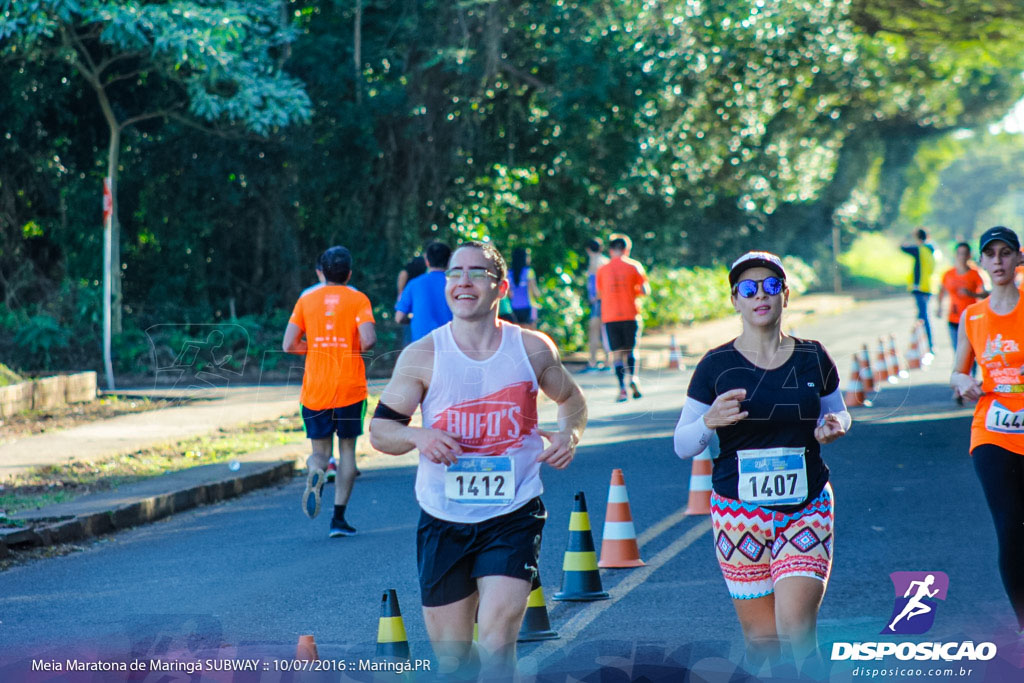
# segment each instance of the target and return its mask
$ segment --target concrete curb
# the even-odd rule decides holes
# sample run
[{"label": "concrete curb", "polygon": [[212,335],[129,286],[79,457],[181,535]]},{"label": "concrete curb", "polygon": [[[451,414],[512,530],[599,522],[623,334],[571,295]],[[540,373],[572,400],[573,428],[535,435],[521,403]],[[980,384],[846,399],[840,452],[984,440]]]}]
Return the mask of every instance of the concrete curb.
[{"label": "concrete curb", "polygon": [[[27,526],[13,529],[0,529],[0,559],[9,555],[12,549],[35,547],[78,541],[151,522],[188,509],[217,502],[242,495],[253,490],[291,479],[296,468],[296,459],[247,462],[245,474],[216,478],[161,493],[141,496],[94,511],[65,515],[54,514],[61,506],[57,505],[13,518],[25,522]],[[262,453],[280,455],[278,447]],[[258,460],[259,454],[253,454]]]}]

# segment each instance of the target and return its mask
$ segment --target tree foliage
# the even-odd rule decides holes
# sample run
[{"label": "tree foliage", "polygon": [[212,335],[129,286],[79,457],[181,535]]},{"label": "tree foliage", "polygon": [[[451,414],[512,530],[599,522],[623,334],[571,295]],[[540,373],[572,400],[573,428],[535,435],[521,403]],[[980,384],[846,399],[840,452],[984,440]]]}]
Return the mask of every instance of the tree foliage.
[{"label": "tree foliage", "polygon": [[1024,55],[1016,47],[1024,10],[1011,0],[921,3],[916,0],[669,0],[418,1],[224,0],[129,2],[19,0],[2,4],[0,83],[19,96],[0,103],[5,164],[0,170],[0,286],[9,315],[47,314],[88,338],[98,270],[96,189],[105,161],[104,115],[95,88],[74,63],[99,67],[124,136],[121,143],[124,309],[132,326],[278,315],[312,279],[314,258],[327,244],[344,243],[355,253],[354,284],[369,293],[383,324],[389,318],[398,268],[428,240],[487,236],[503,248],[533,246],[534,266],[551,295],[545,315],[548,328],[567,340],[578,301],[582,243],[620,229],[635,238],[634,254],[652,266],[714,266],[755,245],[814,261],[827,255],[834,224],[848,241],[859,230],[882,228],[929,210],[922,186],[949,164],[925,157],[953,132],[994,122],[1024,93]]}]

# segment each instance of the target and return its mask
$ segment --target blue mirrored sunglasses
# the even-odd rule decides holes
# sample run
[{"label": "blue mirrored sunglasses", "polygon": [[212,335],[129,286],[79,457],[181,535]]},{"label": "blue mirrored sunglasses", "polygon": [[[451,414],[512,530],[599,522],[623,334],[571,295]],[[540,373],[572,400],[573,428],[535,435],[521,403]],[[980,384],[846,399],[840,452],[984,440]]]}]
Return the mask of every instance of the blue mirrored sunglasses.
[{"label": "blue mirrored sunglasses", "polygon": [[733,293],[737,294],[743,298],[750,298],[755,296],[760,286],[767,295],[777,295],[782,291],[785,285],[784,281],[780,278],[774,276],[770,276],[762,280],[757,280],[747,279],[739,281],[733,288]]}]

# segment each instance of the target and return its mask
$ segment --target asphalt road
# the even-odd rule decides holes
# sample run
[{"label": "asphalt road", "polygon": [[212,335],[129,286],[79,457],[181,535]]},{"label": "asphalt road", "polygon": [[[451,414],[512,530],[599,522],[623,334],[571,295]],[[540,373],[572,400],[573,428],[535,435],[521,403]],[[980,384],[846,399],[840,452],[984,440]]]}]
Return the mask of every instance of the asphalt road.
[{"label": "asphalt road", "polygon": [[[0,680],[19,680],[35,660],[225,659],[260,658],[266,668],[247,680],[290,680],[266,661],[291,659],[299,634],[314,633],[321,658],[352,663],[374,655],[382,590],[397,589],[414,659],[432,656],[418,606],[414,536],[418,510],[413,494],[414,468],[368,470],[357,482],[348,517],[360,532],[352,538],[327,539],[328,514],[309,522],[299,508],[303,479],[105,538],[69,555],[20,566],[0,574]],[[741,633],[713,554],[709,517],[684,517],[691,464],[673,456],[670,436],[684,398],[689,372],[645,371],[644,399],[616,405],[611,373],[579,375],[590,405],[591,422],[574,464],[566,471],[544,470],[548,516],[540,564],[550,618],[561,639],[520,646],[521,673],[543,680],[637,680],[681,680],[686,669],[701,672],[701,680],[728,680],[742,654]],[[931,368],[879,393],[873,407],[856,409],[851,434],[823,450],[836,494],[837,523],[834,570],[820,614],[819,637],[827,656],[831,642],[878,640],[893,607],[892,571],[943,571],[951,581],[947,598],[940,606],[927,640],[1004,640],[1011,635],[1012,616],[997,574],[995,536],[968,454],[970,410],[953,405],[946,387],[950,353],[944,327],[936,329],[937,359]],[[623,468],[645,568],[601,571],[610,601],[560,604],[549,599],[559,588],[574,492],[585,491],[598,549],[611,470]],[[807,320],[798,335],[822,340],[833,354],[845,380],[851,351],[893,330],[903,345],[913,309],[909,298],[866,304],[844,314]],[[1003,653],[989,664],[977,663],[973,680],[989,680],[1006,661]],[[851,680],[850,663],[833,663],[831,680]],[[309,680],[338,680],[350,675],[333,672]],[[202,680],[233,680],[208,672]]]}]

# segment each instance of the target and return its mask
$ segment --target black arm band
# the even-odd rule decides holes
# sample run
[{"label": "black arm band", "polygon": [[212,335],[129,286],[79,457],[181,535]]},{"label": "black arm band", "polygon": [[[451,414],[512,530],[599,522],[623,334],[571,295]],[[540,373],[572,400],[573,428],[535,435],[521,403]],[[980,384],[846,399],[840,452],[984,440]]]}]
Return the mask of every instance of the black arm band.
[{"label": "black arm band", "polygon": [[393,409],[382,401],[378,403],[373,415],[373,419],[382,419],[395,421],[405,425],[409,425],[411,421],[411,417],[403,414]]}]

